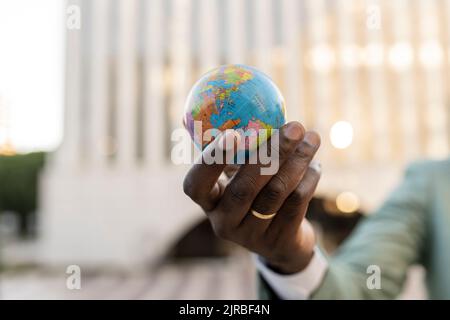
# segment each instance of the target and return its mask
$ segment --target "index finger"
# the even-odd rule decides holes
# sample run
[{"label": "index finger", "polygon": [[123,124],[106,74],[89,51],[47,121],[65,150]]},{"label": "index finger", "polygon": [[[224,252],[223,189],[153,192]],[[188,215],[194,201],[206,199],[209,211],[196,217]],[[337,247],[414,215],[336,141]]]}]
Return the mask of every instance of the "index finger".
[{"label": "index finger", "polygon": [[218,180],[223,171],[227,165],[225,160],[218,163],[207,163],[210,161],[205,161],[206,158],[210,159],[212,155],[215,151],[226,153],[227,150],[234,147],[240,143],[235,141],[240,137],[235,134],[233,130],[226,130],[225,132],[220,134],[217,139],[216,139],[205,148],[200,157],[188,172],[184,180],[183,187],[185,194],[189,196],[192,200],[198,204],[206,211],[212,210],[220,196],[221,190]]}]

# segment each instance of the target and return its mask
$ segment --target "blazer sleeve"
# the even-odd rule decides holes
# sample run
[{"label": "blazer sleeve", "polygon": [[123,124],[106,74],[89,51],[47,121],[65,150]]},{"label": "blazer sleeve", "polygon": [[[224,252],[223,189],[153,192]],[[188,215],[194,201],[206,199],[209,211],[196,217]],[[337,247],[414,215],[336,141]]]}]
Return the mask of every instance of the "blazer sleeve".
[{"label": "blazer sleeve", "polygon": [[[329,267],[321,284],[311,297],[313,299],[391,299],[397,297],[401,291],[405,280],[408,267],[413,264],[422,262],[424,258],[424,248],[426,247],[427,227],[428,194],[430,190],[428,181],[430,176],[427,172],[428,163],[419,163],[409,167],[402,182],[379,209],[359,224],[354,232],[329,260]],[[259,293],[261,298],[276,298],[275,294],[265,281],[260,281]],[[379,272],[379,289],[367,284],[373,280],[372,275]]]}]

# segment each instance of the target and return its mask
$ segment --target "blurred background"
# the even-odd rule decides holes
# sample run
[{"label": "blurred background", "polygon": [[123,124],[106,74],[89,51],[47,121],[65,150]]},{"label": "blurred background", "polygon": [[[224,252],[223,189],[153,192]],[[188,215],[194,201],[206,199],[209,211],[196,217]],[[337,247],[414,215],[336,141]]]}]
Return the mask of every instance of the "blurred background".
[{"label": "blurred background", "polygon": [[[170,161],[171,131],[180,127],[184,101],[191,86],[200,75],[217,65],[235,63],[253,65],[270,75],[280,88],[286,100],[288,116],[319,132],[323,142],[318,157],[323,165],[322,180],[308,213],[319,234],[322,245],[332,254],[361,218],[373,211],[398,182],[407,163],[422,158],[438,159],[448,156],[450,141],[449,73],[450,65],[450,0],[80,0],[76,1],[44,0],[0,0],[0,298],[51,299],[97,298],[102,299],[227,299],[256,298],[256,277],[251,256],[243,250],[216,238],[199,208],[183,195],[181,182],[188,166],[176,166]],[[424,272],[420,267],[413,267],[401,298],[427,298],[422,283]],[[81,268],[81,290],[69,290],[66,285],[70,264]]]}]

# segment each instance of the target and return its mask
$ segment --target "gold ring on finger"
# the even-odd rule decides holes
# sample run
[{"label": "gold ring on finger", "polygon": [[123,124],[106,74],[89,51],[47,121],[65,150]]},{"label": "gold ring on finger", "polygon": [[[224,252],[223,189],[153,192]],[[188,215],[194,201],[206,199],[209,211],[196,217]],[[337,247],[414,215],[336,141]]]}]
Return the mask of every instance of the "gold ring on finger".
[{"label": "gold ring on finger", "polygon": [[265,220],[271,219],[277,214],[276,212],[271,214],[262,214],[252,209],[250,211],[252,215],[260,219]]}]

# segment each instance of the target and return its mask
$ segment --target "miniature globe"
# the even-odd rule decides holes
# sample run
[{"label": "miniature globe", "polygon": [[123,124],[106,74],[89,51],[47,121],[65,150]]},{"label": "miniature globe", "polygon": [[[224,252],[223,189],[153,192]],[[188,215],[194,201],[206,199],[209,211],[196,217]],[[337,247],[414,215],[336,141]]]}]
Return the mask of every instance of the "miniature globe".
[{"label": "miniature globe", "polygon": [[[186,102],[183,122],[191,137],[198,147],[204,148],[212,141],[198,136],[205,133],[209,129],[217,129],[221,131],[228,129],[240,129],[246,132],[250,130],[257,133],[261,129],[267,129],[268,134],[262,139],[268,139],[273,129],[279,129],[286,121],[285,103],[279,89],[269,77],[255,68],[243,65],[225,65],[214,69],[202,76],[194,85],[190,92]],[[258,137],[258,145],[262,142]],[[200,124],[202,130],[197,130]]]}]

